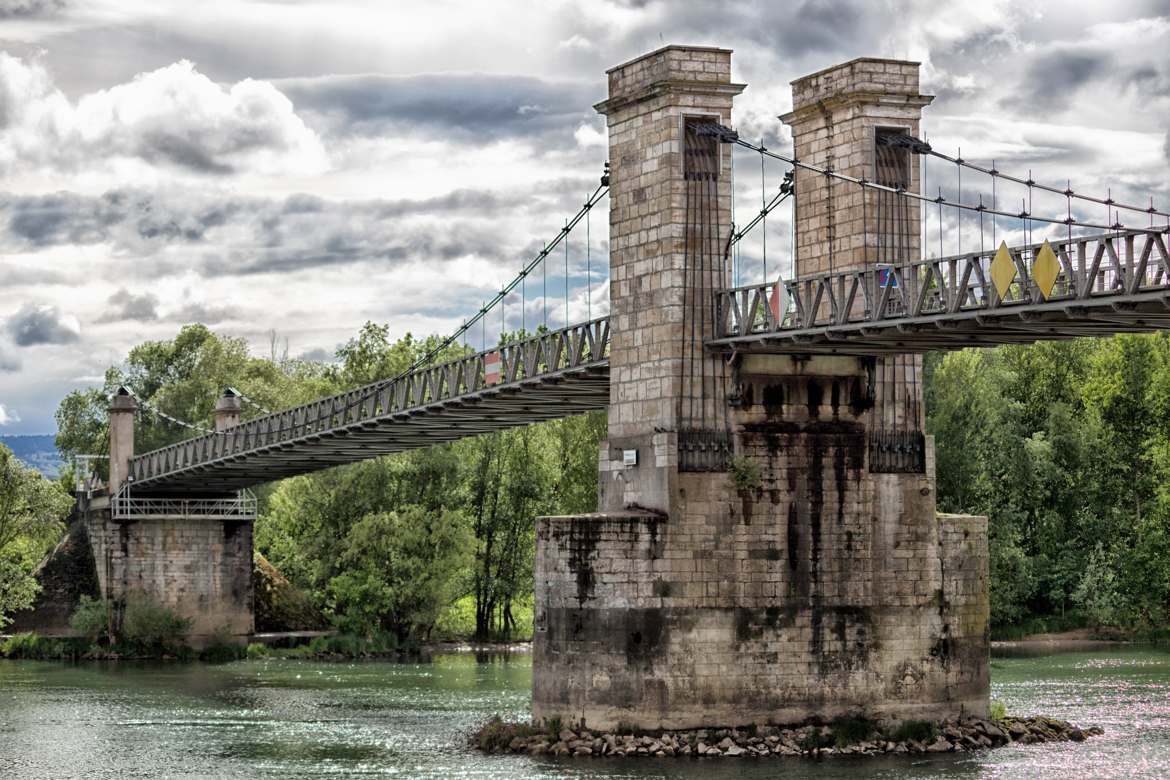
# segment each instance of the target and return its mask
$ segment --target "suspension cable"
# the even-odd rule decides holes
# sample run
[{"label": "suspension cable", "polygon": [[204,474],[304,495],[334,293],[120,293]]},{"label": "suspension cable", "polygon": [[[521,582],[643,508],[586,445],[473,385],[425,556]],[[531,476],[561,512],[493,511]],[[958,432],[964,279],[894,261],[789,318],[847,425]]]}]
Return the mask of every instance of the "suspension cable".
[{"label": "suspension cable", "polygon": [[273,413],[235,388],[231,388],[233,393],[244,402],[255,408],[263,414],[268,415]]},{"label": "suspension cable", "polygon": [[179,419],[164,412],[154,404],[143,397],[131,386],[123,382],[122,386],[129,390],[141,407],[149,411],[153,414],[179,426],[205,434],[212,434],[217,432],[205,427]]},{"label": "suspension cable", "polygon": [[[934,203],[973,212],[980,211],[978,206],[948,200],[940,194],[936,199],[898,187],[885,186],[822,168],[779,153],[768,150],[737,137],[728,141],[786,163],[792,166],[875,190],[893,193],[901,197]],[[1065,225],[1069,224],[1108,231],[1120,229],[1121,225],[1104,225],[1072,219],[1054,219],[1023,213],[1018,214],[1000,210],[984,208],[986,213],[1017,219],[1028,219],[1042,223]]]},{"label": "suspension cable", "polygon": [[[549,256],[566,238],[569,233],[609,191],[608,162],[601,182],[589,196],[585,203],[550,242],[498,293],[457,330],[396,375],[367,385],[356,397],[331,412],[332,415],[344,414],[364,403],[384,389],[429,363],[451,345],[458,342],[465,332],[479,322],[482,328],[486,329],[486,315],[499,302],[502,313],[506,296],[522,283],[524,277]],[[177,424],[208,434],[223,435],[232,431],[214,431],[163,415]],[[271,429],[267,433],[282,433],[294,429],[287,427],[278,429]],[[263,418],[254,418],[250,423]]]},{"label": "suspension cable", "polygon": [[[1069,185],[1064,189],[1035,182],[1032,178],[1030,171],[1027,180],[997,171],[994,160],[990,169],[972,163],[960,157],[951,157],[932,149],[928,150],[922,149],[920,153],[927,154],[990,176],[994,179],[999,178],[1021,185],[1055,194],[1108,206],[1117,209],[1145,213],[1165,217],[1170,217],[1168,213],[1155,209],[1152,204],[1148,207],[1129,205],[1114,201],[1109,195],[1104,199],[1074,192]],[[996,213],[992,209],[987,213]]]}]

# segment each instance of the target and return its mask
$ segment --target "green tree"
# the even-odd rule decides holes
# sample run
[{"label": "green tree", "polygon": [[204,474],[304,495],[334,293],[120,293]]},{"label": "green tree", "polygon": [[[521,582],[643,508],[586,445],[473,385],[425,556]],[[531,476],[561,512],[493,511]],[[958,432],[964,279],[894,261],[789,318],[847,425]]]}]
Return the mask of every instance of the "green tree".
[{"label": "green tree", "polygon": [[46,552],[58,539],[63,529],[62,521],[69,511],[72,499],[59,484],[45,479],[36,471],[22,465],[8,448],[0,444],[0,629],[10,621],[9,615],[14,611],[31,606],[39,588],[32,575],[33,569]]},{"label": "green tree", "polygon": [[464,576],[470,556],[471,541],[466,519],[458,512],[449,510],[433,512],[418,506],[406,506],[397,511],[373,513],[365,516],[347,531],[340,558],[341,572],[326,585],[332,608],[342,629],[350,633],[366,634],[375,629],[394,633],[400,641],[412,636],[425,638],[443,610],[453,604],[465,587]]},{"label": "green tree", "polygon": [[[172,340],[149,341],[132,348],[124,363],[107,369],[103,388],[69,392],[55,412],[58,426],[57,447],[68,461],[78,455],[102,454],[108,451],[108,398],[125,384],[137,397],[141,405],[135,425],[135,447],[140,452],[154,449],[200,434],[168,420],[158,412],[210,429],[212,409],[226,387],[234,387],[266,409],[284,408],[328,394],[337,388],[326,367],[276,354],[264,358],[251,355],[245,340],[215,334],[203,325],[184,326]],[[262,414],[256,406],[246,405],[243,410],[244,419]]]}]

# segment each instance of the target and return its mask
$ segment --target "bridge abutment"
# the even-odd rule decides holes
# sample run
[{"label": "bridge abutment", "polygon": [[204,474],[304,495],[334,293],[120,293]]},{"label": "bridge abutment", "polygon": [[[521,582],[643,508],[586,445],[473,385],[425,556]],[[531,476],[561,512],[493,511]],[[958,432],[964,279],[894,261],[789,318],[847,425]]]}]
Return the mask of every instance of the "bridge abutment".
[{"label": "bridge abutment", "polygon": [[[732,98],[742,88],[730,83],[730,51],[669,46],[610,72],[610,99],[598,107],[608,118],[611,143],[611,403],[609,435],[600,456],[600,514],[538,520],[533,709],[537,721],[557,717],[597,729],[625,724],[650,729],[798,722],[850,714],[897,721],[988,714],[988,567],[986,519],[935,514],[931,442],[921,433],[920,366],[914,359],[740,355],[727,370],[724,355],[691,349],[704,331],[712,287],[727,281],[709,244],[725,241],[731,218],[727,147],[697,153],[705,165],[695,177],[687,121],[697,114],[728,125]],[[832,240],[854,248],[850,262],[864,262],[870,226],[860,218],[839,223]],[[887,112],[890,100],[858,100],[845,106],[860,127],[880,126],[860,119],[872,104]],[[867,148],[864,133],[847,132],[838,153],[851,160]],[[883,84],[871,81],[845,92],[880,92]],[[838,250],[827,246],[809,262],[818,263]],[[797,220],[825,218],[802,206]],[[899,69],[897,88],[906,93],[911,86]],[[891,98],[904,109],[915,101]]]},{"label": "bridge abutment", "polygon": [[[108,494],[87,497],[81,508],[94,556],[102,597],[113,604],[113,629],[118,633],[127,606],[139,598],[163,606],[191,622],[185,640],[198,647],[210,641],[244,641],[253,631],[253,528],[256,502],[247,493],[195,496],[138,494],[128,468],[134,453],[134,414],[139,405],[124,387],[112,399],[110,410],[110,483]],[[240,401],[228,390],[215,406],[216,431],[223,432],[239,422]]]},{"label": "bridge abutment", "polygon": [[171,513],[162,508],[130,518],[116,516],[111,500],[106,497],[93,500],[86,512],[86,523],[103,596],[115,605],[115,628],[120,625],[127,605],[140,598],[163,606],[191,622],[185,640],[197,647],[212,641],[244,642],[253,631],[253,520],[249,517],[228,518],[192,515],[177,503]]}]

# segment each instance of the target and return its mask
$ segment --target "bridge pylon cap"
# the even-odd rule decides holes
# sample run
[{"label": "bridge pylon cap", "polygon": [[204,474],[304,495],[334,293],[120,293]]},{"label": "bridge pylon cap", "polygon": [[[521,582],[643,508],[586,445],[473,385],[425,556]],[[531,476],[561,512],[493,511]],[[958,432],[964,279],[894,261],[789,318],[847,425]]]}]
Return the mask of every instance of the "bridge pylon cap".
[{"label": "bridge pylon cap", "polygon": [[138,403],[132,392],[124,386],[120,386],[110,398],[110,402],[109,411],[113,412],[130,411],[135,411],[138,407]]}]

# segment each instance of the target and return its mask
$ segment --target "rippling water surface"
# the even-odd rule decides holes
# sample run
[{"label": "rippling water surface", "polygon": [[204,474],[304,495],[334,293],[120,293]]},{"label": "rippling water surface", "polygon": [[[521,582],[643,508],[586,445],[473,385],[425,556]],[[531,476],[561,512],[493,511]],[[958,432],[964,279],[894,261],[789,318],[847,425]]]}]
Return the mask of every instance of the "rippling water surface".
[{"label": "rippling water surface", "polygon": [[30,778],[237,777],[325,777],[349,775],[450,778],[593,777],[623,778],[686,777],[707,779],[776,777],[855,778],[980,777],[1041,778],[1170,777],[1170,653],[1146,648],[993,659],[993,694],[1017,714],[1044,714],[1106,727],[1106,735],[1084,743],[1012,747],[984,753],[922,757],[747,761],[727,759],[560,760],[478,755],[464,747],[464,732],[493,712],[517,719],[527,716],[532,664],[527,654],[478,659],[471,655],[436,656],[430,663],[321,663],[290,661],[252,661],[221,665],[66,664],[0,661],[0,777]]}]

